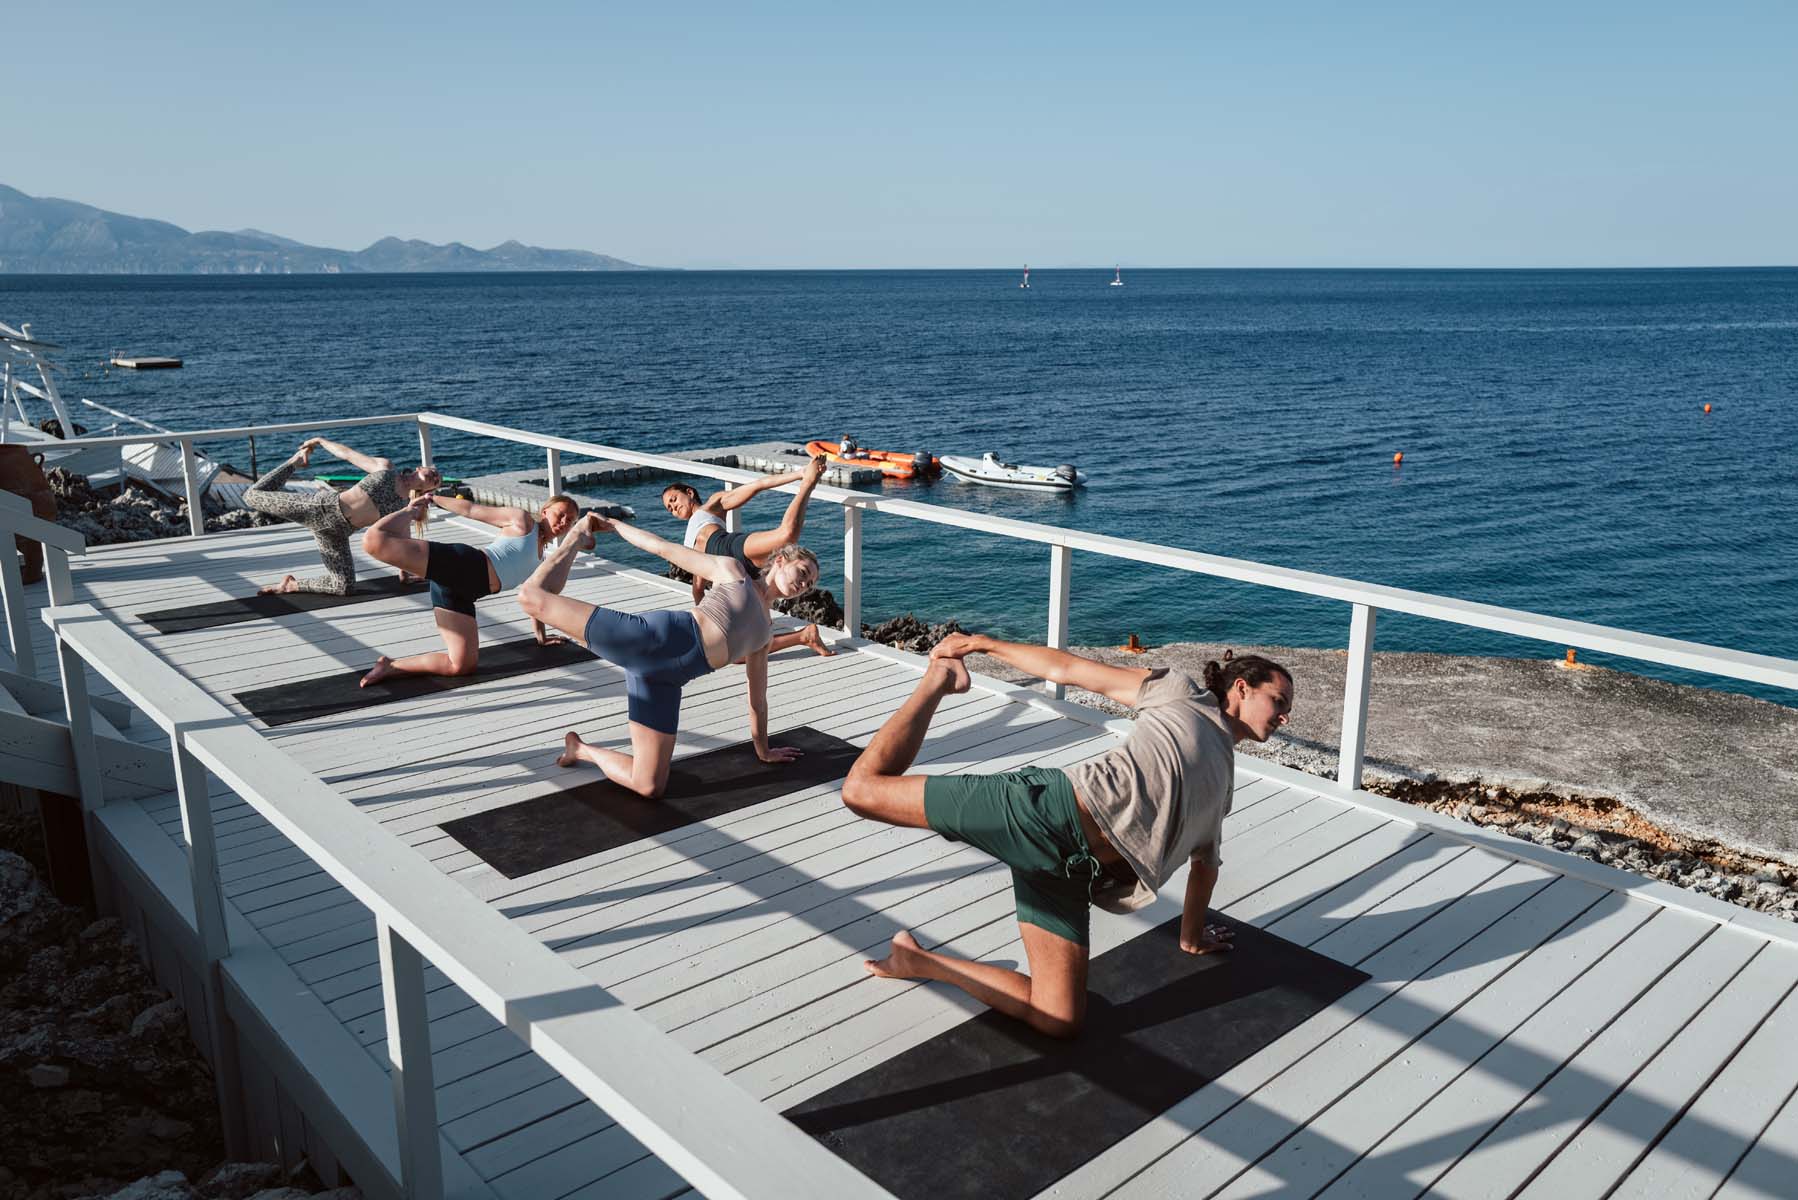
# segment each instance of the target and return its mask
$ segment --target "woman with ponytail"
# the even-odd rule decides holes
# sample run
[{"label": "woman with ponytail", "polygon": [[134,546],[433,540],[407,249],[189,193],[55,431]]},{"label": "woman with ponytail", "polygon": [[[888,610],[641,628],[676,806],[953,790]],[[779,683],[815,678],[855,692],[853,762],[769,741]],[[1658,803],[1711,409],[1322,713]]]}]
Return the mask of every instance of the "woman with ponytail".
[{"label": "woman with ponytail", "polygon": [[[807,505],[827,466],[825,456],[817,455],[803,470],[768,476],[703,498],[691,485],[673,482],[663,489],[662,504],[671,515],[687,522],[683,544],[702,553],[734,559],[755,579],[780,548],[796,544],[804,528]],[[762,492],[791,483],[800,484],[776,528],[772,530],[727,530],[723,515],[741,507]],[[802,643],[821,656],[834,655],[813,622],[799,631],[776,635],[770,647],[770,654]],[[693,601],[697,605],[710,582],[696,574],[693,579]]]},{"label": "woman with ponytail", "polygon": [[[1235,742],[1264,741],[1286,722],[1293,698],[1293,679],[1285,667],[1257,655],[1207,663],[1200,681],[1177,669],[1116,667],[1052,648],[957,633],[937,645],[917,690],[876,735],[852,769],[843,787],[844,803],[858,814],[900,826],[923,827],[978,847],[1011,867],[1017,915],[1030,973],[925,950],[905,931],[894,936],[888,957],[865,964],[878,977],[943,981],[1050,1036],[1073,1036],[1083,1024],[1086,1002],[1089,904],[1124,913],[1146,906],[1182,865],[1189,865],[1180,934],[1181,950],[1201,955],[1230,949],[1230,931],[1204,922],[1221,863],[1222,823],[1231,805]],[[991,776],[908,774],[940,700],[971,686],[963,657],[979,651],[1045,680],[1091,691],[1136,709],[1136,724],[1121,746],[1067,769],[1031,767]]]}]

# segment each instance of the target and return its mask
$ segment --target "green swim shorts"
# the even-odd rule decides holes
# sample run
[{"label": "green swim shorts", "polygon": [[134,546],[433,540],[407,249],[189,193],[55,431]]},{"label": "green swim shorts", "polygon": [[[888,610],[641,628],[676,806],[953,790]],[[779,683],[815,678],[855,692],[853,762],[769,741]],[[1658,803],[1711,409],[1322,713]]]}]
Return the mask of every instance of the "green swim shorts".
[{"label": "green swim shorts", "polygon": [[928,826],[945,838],[973,845],[1011,867],[1018,920],[1084,946],[1088,944],[1089,908],[1093,880],[1104,872],[1082,833],[1074,792],[1067,775],[1058,769],[1033,767],[998,775],[927,776],[924,799]]}]

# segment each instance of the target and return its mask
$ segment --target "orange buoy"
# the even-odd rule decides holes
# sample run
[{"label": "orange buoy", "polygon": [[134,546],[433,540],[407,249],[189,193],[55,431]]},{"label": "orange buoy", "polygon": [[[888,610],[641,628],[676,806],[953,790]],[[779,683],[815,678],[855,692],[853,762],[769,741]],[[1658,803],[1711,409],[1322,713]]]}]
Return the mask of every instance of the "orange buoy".
[{"label": "orange buoy", "polygon": [[1711,413],[1712,409],[1712,405],[1710,403],[1706,403],[1703,407],[1703,411],[1707,414]]},{"label": "orange buoy", "polygon": [[1576,665],[1576,648],[1567,648],[1566,653],[1565,662],[1567,666],[1572,666]]},{"label": "orange buoy", "polygon": [[1145,653],[1148,649],[1140,643],[1137,633],[1132,632],[1127,635],[1127,642],[1120,649],[1127,652],[1137,654]]},{"label": "orange buoy", "polygon": [[1402,463],[1403,457],[1403,451],[1399,452],[1395,452],[1393,456],[1393,460],[1394,465],[1398,465]]}]

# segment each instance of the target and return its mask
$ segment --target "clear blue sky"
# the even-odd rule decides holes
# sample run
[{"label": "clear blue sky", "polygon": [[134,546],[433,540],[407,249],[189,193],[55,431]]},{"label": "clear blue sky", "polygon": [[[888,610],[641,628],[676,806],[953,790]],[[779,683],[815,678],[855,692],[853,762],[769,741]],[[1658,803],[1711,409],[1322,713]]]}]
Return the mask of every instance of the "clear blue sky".
[{"label": "clear blue sky", "polygon": [[1139,266],[1501,266],[1798,264],[1798,7],[1789,0],[1659,3],[1141,3],[677,4],[91,3],[9,5],[6,147],[0,183],[199,229],[256,227],[316,244],[358,248],[386,234],[487,246],[510,237],[668,266],[802,267]]}]

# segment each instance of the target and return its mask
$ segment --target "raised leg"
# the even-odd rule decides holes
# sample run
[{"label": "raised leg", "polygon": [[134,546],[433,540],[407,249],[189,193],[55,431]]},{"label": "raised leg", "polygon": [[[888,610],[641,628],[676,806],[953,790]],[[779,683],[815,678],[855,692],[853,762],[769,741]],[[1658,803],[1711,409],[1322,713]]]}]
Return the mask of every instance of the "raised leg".
[{"label": "raised leg", "polygon": [[631,743],[631,754],[586,743],[572,730],[566,733],[563,752],[557,760],[559,766],[572,767],[584,762],[594,764],[612,781],[641,796],[652,799],[660,796],[666,787],[676,735],[657,731],[632,720],[629,724]]},{"label": "raised leg", "polygon": [[411,529],[415,506],[407,506],[383,517],[367,530],[363,537],[362,548],[369,556],[389,565],[419,576],[425,575],[428,568],[430,542],[412,536]]},{"label": "raised leg", "polygon": [[593,535],[577,524],[549,556],[545,557],[534,572],[519,589],[518,598],[521,608],[532,619],[554,628],[570,638],[584,642],[588,623],[596,606],[560,595],[566,583],[576,554],[594,544]]},{"label": "raised leg", "polygon": [[959,659],[933,659],[913,693],[877,733],[853,765],[843,785],[843,803],[860,815],[902,826],[925,827],[924,800],[924,777],[904,775],[915,760],[937,707],[945,696],[968,691],[970,684],[969,672]]},{"label": "raised leg", "polygon": [[446,649],[397,659],[381,656],[374,667],[362,678],[360,686],[365,687],[397,674],[423,674],[443,676],[460,676],[472,674],[478,665],[478,623],[472,615],[435,607],[432,612]]},{"label": "raised leg", "polygon": [[869,973],[882,978],[934,980],[955,986],[986,1006],[1028,1023],[1032,1028],[1052,1037],[1071,1037],[1079,1031],[1085,1016],[1089,954],[1086,946],[1022,921],[1019,925],[1030,973],[967,960],[922,948],[907,931],[894,936],[887,957],[863,963]]}]

